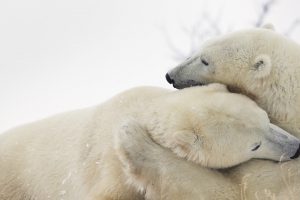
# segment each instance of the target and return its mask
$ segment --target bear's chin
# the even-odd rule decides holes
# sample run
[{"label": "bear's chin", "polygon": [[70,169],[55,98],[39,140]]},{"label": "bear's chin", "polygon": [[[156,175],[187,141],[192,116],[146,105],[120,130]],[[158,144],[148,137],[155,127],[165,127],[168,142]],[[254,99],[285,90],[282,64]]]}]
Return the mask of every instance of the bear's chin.
[{"label": "bear's chin", "polygon": [[208,85],[207,83],[192,81],[194,80],[189,80],[183,83],[178,84],[174,83],[173,82],[173,87],[177,89],[181,89],[197,86],[203,86]]}]

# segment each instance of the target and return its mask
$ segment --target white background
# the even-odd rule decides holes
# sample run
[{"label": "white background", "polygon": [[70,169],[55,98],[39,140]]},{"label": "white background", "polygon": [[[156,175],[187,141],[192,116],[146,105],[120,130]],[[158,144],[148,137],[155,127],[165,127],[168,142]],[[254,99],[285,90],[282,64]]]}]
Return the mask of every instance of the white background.
[{"label": "white background", "polygon": [[[17,125],[28,122],[59,112],[88,106],[100,103],[117,93],[128,88],[143,85],[152,85],[171,88],[164,79],[165,73],[180,61],[174,59],[174,54],[165,40],[170,39],[187,57],[189,50],[189,37],[184,30],[195,26],[204,14],[216,19],[219,15],[218,25],[224,30],[235,30],[253,26],[260,10],[261,0],[211,0],[207,1],[195,0],[73,0],[53,0],[49,1],[35,0],[0,0],[0,132]],[[294,20],[300,17],[299,10],[300,4],[299,0],[277,0],[265,21],[274,23],[278,32],[285,32]],[[290,37],[299,42],[300,30],[296,29]]]}]

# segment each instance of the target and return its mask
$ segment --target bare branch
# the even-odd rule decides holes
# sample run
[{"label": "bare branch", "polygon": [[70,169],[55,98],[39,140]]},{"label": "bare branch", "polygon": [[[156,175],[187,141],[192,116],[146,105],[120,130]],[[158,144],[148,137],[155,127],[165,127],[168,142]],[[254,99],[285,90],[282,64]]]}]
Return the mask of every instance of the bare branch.
[{"label": "bare branch", "polygon": [[256,21],[255,26],[257,27],[261,27],[263,24],[267,15],[269,14],[271,9],[274,4],[275,4],[276,0],[270,0],[266,2],[262,5],[262,8],[260,14],[259,12],[258,19]]},{"label": "bare branch", "polygon": [[179,47],[178,48],[173,40],[172,40],[165,27],[160,27],[160,29],[165,39],[166,44],[171,51],[172,52],[172,56],[171,56],[174,60],[181,61],[185,59],[186,59],[187,55],[183,54],[185,53],[181,51]]},{"label": "bare branch", "polygon": [[293,21],[293,22],[285,32],[284,34],[287,36],[291,36],[292,33],[299,27],[300,23],[300,19],[297,19]]},{"label": "bare branch", "polygon": [[[194,53],[199,47],[203,41],[209,37],[220,35],[226,32],[233,31],[233,26],[228,24],[227,28],[224,26],[222,30],[221,24],[223,17],[222,9],[220,9],[217,16],[213,16],[208,12],[203,12],[203,13],[199,20],[195,22],[192,26],[187,28],[183,26],[181,28],[183,32],[189,40],[189,52],[183,52],[180,47],[173,42],[170,38],[166,31],[164,31],[164,35],[166,39],[166,42],[169,48],[173,53],[174,57],[177,61],[182,60]],[[257,19],[253,22],[255,27],[261,27],[272,10],[273,6],[276,4],[277,0],[261,0],[264,2],[259,4],[259,10]],[[285,33],[286,36],[290,36],[300,25],[300,18],[297,18],[288,28]]]},{"label": "bare branch", "polygon": [[222,12],[218,12],[220,13],[215,17],[212,17],[212,16],[205,12],[199,20],[190,27],[189,28],[182,26],[181,29],[186,36],[189,41],[189,48],[188,52],[183,52],[173,40],[172,40],[165,27],[160,28],[162,32],[168,47],[171,51],[173,55],[172,58],[178,61],[181,61],[189,56],[195,52],[198,48],[203,40],[210,36],[214,36],[222,34],[222,31],[219,25],[219,23],[222,17]]}]

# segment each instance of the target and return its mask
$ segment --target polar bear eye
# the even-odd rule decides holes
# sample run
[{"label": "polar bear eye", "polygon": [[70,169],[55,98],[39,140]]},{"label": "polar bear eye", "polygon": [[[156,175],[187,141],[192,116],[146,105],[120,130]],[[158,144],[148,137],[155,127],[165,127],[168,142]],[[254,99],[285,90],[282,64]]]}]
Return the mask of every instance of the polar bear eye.
[{"label": "polar bear eye", "polygon": [[206,60],[202,58],[201,61],[205,66],[208,66],[209,64]]},{"label": "polar bear eye", "polygon": [[196,133],[194,136],[194,142],[192,143],[196,144],[200,139],[198,135]]},{"label": "polar bear eye", "polygon": [[255,150],[259,149],[260,145],[261,147],[261,142],[257,143],[255,143],[254,146],[251,151],[257,151]]},{"label": "polar bear eye", "polygon": [[261,60],[259,61],[255,64],[255,68],[258,69],[261,67],[262,64],[263,66],[264,62],[265,61]]}]

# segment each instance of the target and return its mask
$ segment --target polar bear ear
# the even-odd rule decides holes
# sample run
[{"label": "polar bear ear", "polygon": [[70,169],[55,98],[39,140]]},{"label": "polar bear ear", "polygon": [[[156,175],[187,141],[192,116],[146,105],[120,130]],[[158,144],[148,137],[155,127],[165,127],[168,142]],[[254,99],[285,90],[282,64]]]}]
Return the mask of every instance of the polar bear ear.
[{"label": "polar bear ear", "polygon": [[[146,171],[148,175],[151,174],[152,178],[156,176],[157,171],[153,170],[154,168],[148,167],[150,166],[157,165],[159,161],[158,155],[162,155],[164,151],[160,146],[153,141],[145,127],[135,120],[131,119],[123,123],[119,130],[116,132],[114,140],[114,148],[118,157],[121,161],[123,170],[129,177],[130,181],[135,182],[136,177],[143,186],[142,174]],[[152,171],[147,170],[152,168]]]},{"label": "polar bear ear", "polygon": [[270,74],[272,66],[270,57],[267,55],[260,55],[256,57],[254,61],[253,68],[255,72],[255,78],[262,78],[266,77]]},{"label": "polar bear ear", "polygon": [[262,26],[262,28],[271,30],[275,31],[275,28],[273,24],[269,23],[265,24]]}]

